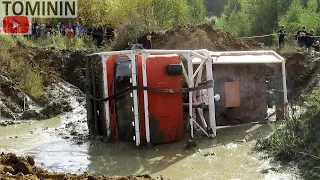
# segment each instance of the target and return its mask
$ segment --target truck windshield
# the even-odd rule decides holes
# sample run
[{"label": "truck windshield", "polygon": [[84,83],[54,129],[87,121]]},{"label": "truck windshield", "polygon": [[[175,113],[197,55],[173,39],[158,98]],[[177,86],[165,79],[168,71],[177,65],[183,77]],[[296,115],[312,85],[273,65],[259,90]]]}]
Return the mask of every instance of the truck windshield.
[{"label": "truck windshield", "polygon": [[[132,111],[133,105],[133,99],[131,96],[132,91],[130,91],[122,95],[118,98],[115,101],[115,109],[117,126],[118,132],[119,140],[126,141],[133,141],[134,131],[134,127],[131,122],[134,122],[134,112]],[[114,88],[114,92],[117,93],[122,90],[128,87],[132,86],[131,79],[132,77],[131,62],[128,56],[120,56],[116,59],[115,63]]]}]

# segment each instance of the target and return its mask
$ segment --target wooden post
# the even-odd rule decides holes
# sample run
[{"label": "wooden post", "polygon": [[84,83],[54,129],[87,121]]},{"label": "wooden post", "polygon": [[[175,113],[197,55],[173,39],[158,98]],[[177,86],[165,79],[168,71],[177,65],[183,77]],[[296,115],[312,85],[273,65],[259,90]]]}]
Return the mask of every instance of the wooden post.
[{"label": "wooden post", "polygon": [[[96,58],[93,58],[93,60],[91,64],[92,66],[91,65],[92,75],[92,82],[93,90],[92,94],[94,98],[97,98],[96,83]],[[95,134],[99,135],[98,117],[97,112],[98,114],[97,109],[97,101],[95,100],[93,100],[93,112],[94,118],[95,130]]]},{"label": "wooden post", "polygon": [[94,134],[94,127],[93,110],[93,105],[91,97],[92,93],[91,73],[91,61],[90,57],[87,57],[85,61],[85,77],[86,95],[86,101],[87,119],[87,123],[89,131],[89,134]]},{"label": "wooden post", "polygon": [[282,64],[275,64],[274,66],[275,84],[275,92],[276,114],[276,120],[283,120],[284,118],[284,101],[283,88],[282,71]]}]

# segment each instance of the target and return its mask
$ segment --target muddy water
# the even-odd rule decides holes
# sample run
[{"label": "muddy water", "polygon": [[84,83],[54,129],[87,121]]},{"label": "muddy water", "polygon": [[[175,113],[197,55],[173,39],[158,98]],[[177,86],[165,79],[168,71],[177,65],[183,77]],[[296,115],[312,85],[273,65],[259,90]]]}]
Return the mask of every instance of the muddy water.
[{"label": "muddy water", "polygon": [[274,171],[279,168],[267,160],[262,160],[261,155],[251,151],[257,138],[266,136],[270,133],[271,129],[269,125],[260,125],[256,124],[220,129],[218,131],[218,135],[216,139],[206,139],[203,137],[197,137],[198,146],[190,149],[185,148],[185,141],[158,146],[147,149],[145,148],[133,148],[133,144],[121,144],[123,143],[109,144],[94,142],[74,141],[61,138],[57,132],[63,123],[59,118],[54,118],[49,120],[36,122],[28,124],[22,124],[4,127],[0,127],[0,151],[13,152],[24,155],[31,155],[35,157],[37,163],[51,171],[80,173],[87,172],[99,174],[114,175],[145,174],[150,174],[156,176],[162,175],[173,180],[187,179],[296,179],[295,171],[289,170]]}]

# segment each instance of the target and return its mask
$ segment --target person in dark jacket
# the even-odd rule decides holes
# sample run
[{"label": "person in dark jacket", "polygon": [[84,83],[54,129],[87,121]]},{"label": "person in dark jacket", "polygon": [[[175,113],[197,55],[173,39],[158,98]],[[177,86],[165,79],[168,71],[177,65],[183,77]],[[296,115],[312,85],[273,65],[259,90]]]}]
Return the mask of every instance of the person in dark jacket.
[{"label": "person in dark jacket", "polygon": [[92,39],[94,42],[97,38],[97,28],[95,25],[92,32]]},{"label": "person in dark jacket", "polygon": [[142,44],[144,49],[152,49],[152,39],[154,35],[154,32],[150,32],[144,35],[138,39],[138,44]]},{"label": "person in dark jacket", "polygon": [[87,36],[92,36],[93,28],[91,27],[89,27],[87,31],[86,30]]},{"label": "person in dark jacket", "polygon": [[104,33],[102,26],[99,26],[97,30],[97,45],[98,47],[102,47],[102,45]]},{"label": "person in dark jacket", "polygon": [[306,36],[307,32],[305,26],[303,26],[302,29],[297,32],[296,39],[298,42],[299,47],[305,47],[306,43]]},{"label": "person in dark jacket", "polygon": [[280,30],[278,32],[279,43],[279,47],[281,47],[284,43],[285,33],[284,26],[280,26]]},{"label": "person in dark jacket", "polygon": [[308,49],[312,49],[311,48],[315,41],[314,32],[314,31],[312,28],[309,33],[308,31],[306,34],[306,46]]}]

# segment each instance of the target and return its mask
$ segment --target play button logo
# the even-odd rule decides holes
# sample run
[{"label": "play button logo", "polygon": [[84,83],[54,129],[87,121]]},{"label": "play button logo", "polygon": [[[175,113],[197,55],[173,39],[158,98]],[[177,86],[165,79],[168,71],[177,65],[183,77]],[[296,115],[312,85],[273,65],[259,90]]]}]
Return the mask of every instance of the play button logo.
[{"label": "play button logo", "polygon": [[7,34],[28,34],[29,32],[30,24],[29,20],[27,16],[5,16],[2,21],[2,28],[4,33]]}]

